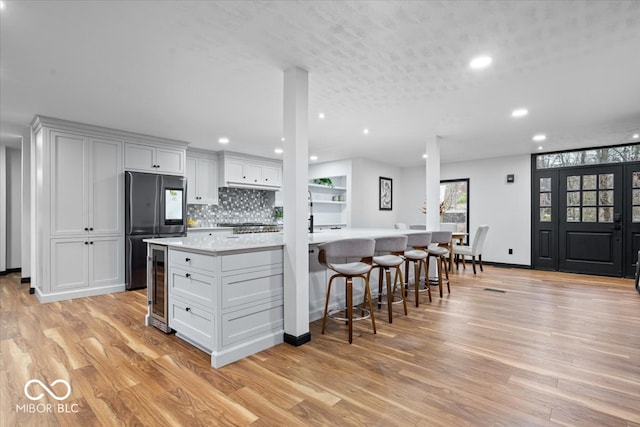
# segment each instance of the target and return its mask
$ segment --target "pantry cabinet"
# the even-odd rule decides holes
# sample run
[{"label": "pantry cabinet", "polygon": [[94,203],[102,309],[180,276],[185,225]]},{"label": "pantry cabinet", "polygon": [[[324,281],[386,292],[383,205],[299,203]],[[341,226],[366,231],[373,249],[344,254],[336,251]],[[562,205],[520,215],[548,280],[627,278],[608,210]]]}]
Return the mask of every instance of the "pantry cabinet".
[{"label": "pantry cabinet", "polygon": [[41,302],[48,302],[121,291],[125,290],[124,263],[125,256],[124,239],[124,168],[127,161],[134,166],[140,166],[145,155],[148,161],[168,165],[173,173],[184,172],[184,155],[187,145],[175,140],[172,147],[169,140],[36,115],[32,123],[32,162],[35,218],[32,227],[35,242],[33,247],[34,258],[30,289]]}]

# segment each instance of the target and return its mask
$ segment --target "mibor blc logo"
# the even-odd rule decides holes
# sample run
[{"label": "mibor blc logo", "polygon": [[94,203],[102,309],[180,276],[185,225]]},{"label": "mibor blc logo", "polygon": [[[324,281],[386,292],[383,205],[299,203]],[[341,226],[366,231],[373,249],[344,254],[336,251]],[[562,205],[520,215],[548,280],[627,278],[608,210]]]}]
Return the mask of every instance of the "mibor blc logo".
[{"label": "mibor blc logo", "polygon": [[[71,387],[68,381],[62,379],[58,379],[54,381],[48,386],[38,379],[33,379],[24,384],[24,393],[27,398],[32,401],[39,401],[45,396],[45,392],[54,399],[60,401],[67,399],[71,394]],[[49,403],[27,403],[16,405],[16,412],[31,413],[78,413],[78,404],[72,404],[70,405],[62,403],[53,404]],[[59,384],[63,384],[66,389],[61,391],[62,387],[54,387]],[[55,390],[65,392],[61,396]]]}]

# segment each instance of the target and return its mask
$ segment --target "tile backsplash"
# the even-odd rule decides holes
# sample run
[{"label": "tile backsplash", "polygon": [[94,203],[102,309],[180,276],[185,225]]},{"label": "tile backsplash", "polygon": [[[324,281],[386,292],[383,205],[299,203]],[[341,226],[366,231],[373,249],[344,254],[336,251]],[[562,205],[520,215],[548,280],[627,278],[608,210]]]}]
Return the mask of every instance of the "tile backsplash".
[{"label": "tile backsplash", "polygon": [[207,205],[191,204],[187,206],[187,210],[188,218],[195,220],[198,227],[210,227],[214,226],[218,223],[241,223],[248,222],[275,223],[274,212],[275,193],[273,191],[220,187],[218,195],[219,205]]}]

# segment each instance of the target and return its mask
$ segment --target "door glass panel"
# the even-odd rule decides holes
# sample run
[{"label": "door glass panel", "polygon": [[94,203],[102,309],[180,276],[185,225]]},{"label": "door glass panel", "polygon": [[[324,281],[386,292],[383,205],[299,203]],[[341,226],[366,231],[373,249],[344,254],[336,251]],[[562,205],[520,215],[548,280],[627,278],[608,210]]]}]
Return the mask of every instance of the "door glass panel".
[{"label": "door glass panel", "polygon": [[540,196],[540,206],[542,207],[546,207],[551,206],[551,193],[541,193]]},{"label": "door glass panel", "polygon": [[580,176],[568,176],[567,179],[567,190],[570,191],[580,190]]},{"label": "door glass panel", "polygon": [[640,188],[640,172],[633,172],[633,180],[632,178],[633,184],[633,188]]},{"label": "door glass panel", "polygon": [[[551,179],[550,177],[546,177],[544,178],[540,178],[540,192],[550,192],[551,190]],[[640,175],[639,177],[639,185],[640,183]]]},{"label": "door glass panel", "polygon": [[551,208],[540,208],[540,222],[551,222]]},{"label": "door glass panel", "polygon": [[603,191],[599,191],[599,205],[602,206],[612,206],[614,201],[614,192],[611,190],[607,190]]},{"label": "door glass panel", "polygon": [[639,222],[640,222],[640,206],[634,206],[632,209],[632,222],[636,223]]},{"label": "door glass panel", "polygon": [[632,192],[632,204],[635,205],[640,205],[640,189],[633,189]]},{"label": "door glass panel", "polygon": [[567,208],[567,222],[580,222],[580,208]]},{"label": "door glass panel", "polygon": [[599,222],[613,222],[613,207],[600,207],[599,210]]},{"label": "door glass panel", "polygon": [[597,203],[596,191],[585,191],[582,193],[583,201],[583,206],[595,206],[597,205],[596,201]]},{"label": "door glass panel", "polygon": [[596,208],[594,207],[586,207],[582,209],[582,221],[585,222],[596,222],[597,218],[596,213]]},{"label": "door glass panel", "polygon": [[577,192],[568,192],[567,195],[567,206],[580,206],[580,193],[579,191]]},{"label": "door glass panel", "polygon": [[599,188],[602,189],[613,189],[614,187],[614,175],[612,174],[600,174],[599,177]]},{"label": "door glass panel", "polygon": [[583,189],[586,190],[595,190],[596,188],[596,175],[584,175],[583,178]]}]

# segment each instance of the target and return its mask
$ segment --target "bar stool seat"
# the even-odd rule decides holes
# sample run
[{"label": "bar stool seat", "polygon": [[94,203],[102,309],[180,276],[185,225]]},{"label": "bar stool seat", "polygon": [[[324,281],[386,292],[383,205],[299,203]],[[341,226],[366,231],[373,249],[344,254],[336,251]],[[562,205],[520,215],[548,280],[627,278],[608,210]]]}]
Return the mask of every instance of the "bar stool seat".
[{"label": "bar stool seat", "polygon": [[406,285],[408,288],[409,282],[408,276],[409,268],[409,263],[413,261],[414,267],[414,281],[415,303],[417,308],[419,305],[419,295],[420,291],[428,291],[429,302],[432,300],[431,293],[428,280],[424,280],[425,288],[420,289],[420,281],[421,271],[424,266],[425,278],[428,278],[428,254],[427,249],[431,241],[431,232],[421,232],[407,235],[407,247],[413,249],[408,249],[404,251],[405,263],[405,271]]},{"label": "bar stool seat", "polygon": [[[352,344],[353,334],[353,321],[363,319],[371,318],[374,335],[376,332],[376,328],[368,276],[372,267],[375,244],[375,239],[343,239],[322,244],[318,246],[319,251],[318,258],[320,263],[336,273],[330,277],[328,284],[322,326],[322,335],[325,331],[327,318],[332,317],[338,320],[346,321],[348,326],[348,342]],[[328,309],[332,285],[335,278],[345,278],[346,294],[346,308],[334,310],[330,313]],[[353,312],[353,278],[363,278],[365,285],[363,306],[368,302],[369,310],[362,308],[362,316],[354,319]],[[359,262],[338,262],[347,258],[360,258]],[[346,311],[345,316],[335,316],[334,313]]]},{"label": "bar stool seat", "polygon": [[[394,296],[396,288],[399,284],[405,316],[407,315],[406,294],[400,266],[406,261],[402,255],[407,245],[407,236],[390,236],[375,239],[375,251],[378,253],[386,252],[389,254],[379,255],[373,257],[374,264],[372,269],[380,269],[378,293],[378,307],[380,308],[382,303],[383,289],[383,272],[386,279],[386,301],[388,313],[388,321],[392,324],[393,312]],[[391,269],[395,269],[394,284],[391,283]]]}]

